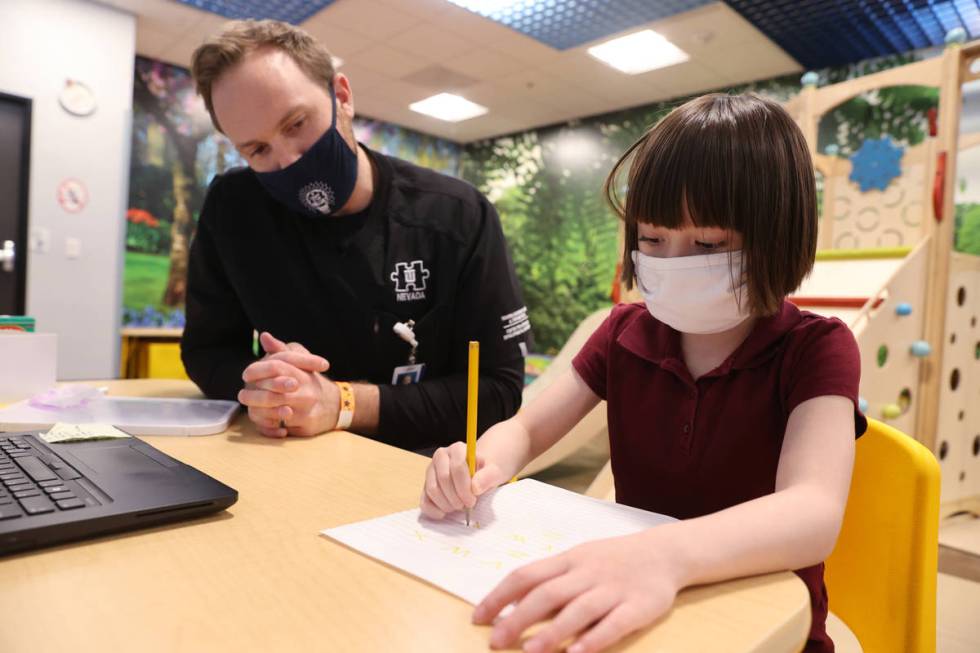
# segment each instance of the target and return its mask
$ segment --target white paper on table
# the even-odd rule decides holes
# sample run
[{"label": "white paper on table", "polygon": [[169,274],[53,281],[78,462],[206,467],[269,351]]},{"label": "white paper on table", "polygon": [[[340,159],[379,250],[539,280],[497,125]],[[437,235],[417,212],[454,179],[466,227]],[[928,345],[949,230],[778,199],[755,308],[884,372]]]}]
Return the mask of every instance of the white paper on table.
[{"label": "white paper on table", "polygon": [[470,526],[465,526],[465,514],[457,511],[441,521],[428,519],[415,509],[324,530],[320,533],[359,552],[407,572],[476,605],[511,571],[530,562],[556,554],[588,541],[629,534],[675,520],[670,517],[582,495],[529,479],[499,487],[481,497],[472,513]]}]

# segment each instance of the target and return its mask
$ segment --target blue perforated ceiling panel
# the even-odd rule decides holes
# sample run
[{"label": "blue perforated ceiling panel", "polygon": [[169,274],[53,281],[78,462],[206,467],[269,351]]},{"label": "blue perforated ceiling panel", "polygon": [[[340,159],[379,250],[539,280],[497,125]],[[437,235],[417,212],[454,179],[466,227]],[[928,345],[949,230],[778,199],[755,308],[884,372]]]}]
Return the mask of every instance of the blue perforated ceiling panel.
[{"label": "blue perforated ceiling panel", "polygon": [[648,22],[664,18],[709,4],[715,0],[489,0],[448,0],[453,3],[493,20],[557,49],[564,50],[588,43]]},{"label": "blue perforated ceiling panel", "polygon": [[[947,31],[958,27],[964,29],[968,38],[980,37],[980,0],[723,0],[805,67],[813,69],[850,63],[865,59],[942,44]],[[711,4],[715,0],[446,0],[562,51],[593,42],[647,23]],[[175,0],[186,5],[231,18],[273,18],[299,24],[337,0]]]},{"label": "blue perforated ceiling panel", "polygon": [[230,18],[235,19],[251,18],[260,19],[275,19],[297,24],[301,23],[336,0],[175,0],[182,4]]},{"label": "blue perforated ceiling panel", "polygon": [[869,58],[943,44],[947,31],[957,27],[965,29],[968,39],[980,36],[980,11],[977,0],[725,0],[727,4],[737,11],[805,67],[812,69],[845,64]]}]

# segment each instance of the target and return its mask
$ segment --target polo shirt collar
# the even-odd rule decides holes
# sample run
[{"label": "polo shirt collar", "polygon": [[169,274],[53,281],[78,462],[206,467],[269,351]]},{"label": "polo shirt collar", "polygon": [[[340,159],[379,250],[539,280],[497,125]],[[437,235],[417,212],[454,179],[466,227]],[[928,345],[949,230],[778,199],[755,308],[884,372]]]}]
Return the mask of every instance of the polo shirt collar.
[{"label": "polo shirt collar", "polygon": [[[644,307],[632,321],[624,327],[617,339],[618,343],[633,354],[667,369],[686,369],[681,348],[681,336],[679,332],[656,319]],[[788,301],[784,301],[780,311],[774,315],[758,319],[749,335],[725,362],[705,376],[713,376],[725,373],[732,369],[744,369],[760,365],[776,352],[775,346],[781,338],[801,321],[802,316],[798,308]]]}]

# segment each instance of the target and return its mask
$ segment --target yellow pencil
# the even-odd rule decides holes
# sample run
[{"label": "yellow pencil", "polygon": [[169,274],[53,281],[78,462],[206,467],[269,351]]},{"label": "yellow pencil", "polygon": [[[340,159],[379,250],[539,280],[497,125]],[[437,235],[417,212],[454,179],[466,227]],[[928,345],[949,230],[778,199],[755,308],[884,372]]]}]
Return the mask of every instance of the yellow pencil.
[{"label": "yellow pencil", "polygon": [[[467,462],[471,479],[476,474],[476,445],[478,393],[479,357],[479,341],[469,341],[468,376],[466,439],[467,451]],[[470,525],[471,510],[467,507],[466,514],[466,526]]]}]

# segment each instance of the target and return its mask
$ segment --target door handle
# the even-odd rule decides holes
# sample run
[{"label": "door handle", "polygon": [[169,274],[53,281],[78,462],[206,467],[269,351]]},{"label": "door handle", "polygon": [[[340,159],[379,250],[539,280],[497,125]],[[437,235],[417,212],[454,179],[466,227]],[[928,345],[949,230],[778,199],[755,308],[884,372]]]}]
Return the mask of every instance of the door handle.
[{"label": "door handle", "polygon": [[2,269],[6,272],[13,272],[16,258],[16,250],[14,241],[6,240],[3,243],[3,247],[0,251],[0,264],[2,264]]}]

